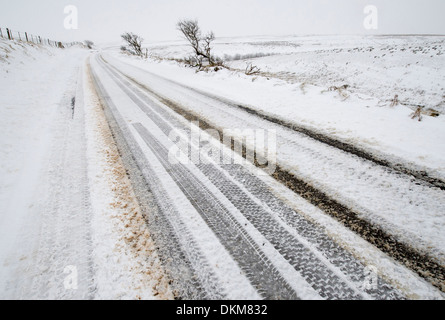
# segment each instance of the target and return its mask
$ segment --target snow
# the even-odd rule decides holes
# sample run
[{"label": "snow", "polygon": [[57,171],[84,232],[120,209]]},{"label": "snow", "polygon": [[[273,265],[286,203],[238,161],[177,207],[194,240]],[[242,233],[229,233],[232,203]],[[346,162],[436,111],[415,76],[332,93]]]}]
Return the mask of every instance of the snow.
[{"label": "snow", "polygon": [[[86,70],[85,61],[90,52],[84,48],[74,47],[63,50],[19,42],[0,40],[0,271],[0,299],[174,299],[169,286],[132,190]],[[70,275],[74,277],[74,287],[66,286]]]},{"label": "snow", "polygon": [[96,268],[96,281],[97,288],[95,299],[141,299],[145,300],[162,299],[173,299],[173,295],[168,286],[168,281],[163,273],[159,258],[156,253],[155,246],[145,225],[145,221],[129,182],[124,168],[96,94],[88,72],[83,72],[83,92],[86,115],[86,123],[88,142],[87,150],[89,169],[89,181],[93,211],[93,242],[95,243],[94,256]]},{"label": "snow", "polygon": [[[0,41],[0,298],[167,299],[174,298],[115,145],[89,75],[86,59],[90,52],[82,48],[56,49],[13,41]],[[382,37],[308,36],[304,37],[258,37],[217,39],[214,50],[217,55],[226,59],[231,70],[198,73],[171,60],[184,58],[191,52],[183,41],[150,45],[151,59],[143,60],[122,55],[114,48],[104,50],[103,56],[112,63],[142,82],[152,82],[155,89],[174,99],[181,99],[185,107],[228,128],[249,119],[235,114],[223,116],[209,108],[209,103],[169,86],[168,79],[226,98],[262,112],[315,130],[353,144],[411,168],[425,170],[432,176],[445,179],[445,42],[443,37]],[[312,148],[311,142],[301,140],[298,147],[279,146],[279,161],[282,167],[303,177],[328,194],[363,213],[366,219],[383,227],[420,250],[426,251],[443,263],[445,257],[444,216],[445,196],[441,190],[430,190],[402,180],[381,178],[385,185],[371,185],[373,171],[363,173],[364,181],[356,184],[345,180],[342,172],[334,172],[319,159],[310,160],[302,151]],[[151,165],[153,192],[171,200],[171,208],[181,213],[179,217],[170,217],[172,224],[184,232],[178,236],[185,247],[192,238],[204,258],[191,261],[201,277],[205,277],[209,265],[216,277],[224,295],[231,299],[256,299],[261,298],[233,259],[132,125],[141,122],[168,150],[173,144],[140,109],[127,107],[135,104],[91,58],[92,66],[110,90],[110,96]],[[444,298],[415,274],[398,264],[355,234],[268,176],[260,177],[290,206],[321,227],[366,265],[376,266],[381,276],[413,298]],[[304,298],[315,299],[320,297],[222,193],[191,163],[188,169],[220,199],[237,221],[246,226],[246,231],[273,261],[273,265]],[[360,171],[361,164],[317,145],[320,157],[329,154],[330,160]],[[66,267],[79,267],[79,289],[70,292],[63,288]],[[420,122],[409,117],[419,104],[440,113],[436,118],[425,114]],[[259,76],[248,76],[242,73],[248,61],[262,69]],[[330,86],[350,85],[345,91],[329,90]],[[279,131],[285,142],[295,142],[291,136]],[[391,107],[391,101],[397,93],[401,104]],[[128,64],[162,77],[157,79]],[[283,227],[289,228],[279,217],[274,217]],[[75,96],[75,110],[70,109]],[[232,179],[242,190],[242,185]]]},{"label": "snow", "polygon": [[[178,236],[186,248],[189,237],[193,238],[203,253],[208,262],[197,261],[192,258],[191,260],[195,268],[201,271],[201,275],[205,275],[207,271],[205,266],[208,264],[214,268],[216,275],[224,286],[221,294],[226,295],[228,299],[256,299],[260,298],[234,261],[223,247],[214,234],[173,180],[169,174],[133,127],[129,127],[132,135],[133,135],[149,161],[153,174],[149,177],[154,194],[162,194],[169,199],[170,203],[180,212],[180,216],[169,217],[171,223],[179,230]],[[110,78],[97,67],[96,62],[92,61],[92,66],[101,78],[119,112],[127,123],[142,123],[147,128],[154,130],[153,135],[160,138],[163,143],[169,147],[173,144],[148,117],[137,107],[132,107],[134,104]],[[185,224],[185,230],[180,226]]]},{"label": "snow", "polygon": [[[413,272],[400,265],[352,231],[346,229],[337,221],[328,216],[321,210],[309,203],[304,199],[294,193],[286,187],[269,176],[262,174],[258,175],[258,168],[247,162],[238,155],[234,154],[236,161],[243,162],[245,166],[250,172],[264,181],[279,197],[283,201],[297,212],[304,215],[306,219],[322,227],[329,236],[346,248],[358,259],[365,265],[375,267],[378,271],[380,276],[387,280],[394,286],[406,293],[408,298],[413,299],[444,299],[443,294],[433,290],[430,285]],[[279,217],[276,217],[277,221],[295,235],[293,236],[300,237],[293,230],[283,223]],[[210,138],[210,142],[216,146],[220,145],[219,141]],[[312,252],[317,252],[317,249],[311,248]],[[224,145],[223,149],[228,149]],[[317,254],[323,258],[322,254]],[[241,184],[237,184],[242,188]]]},{"label": "snow", "polygon": [[[214,100],[208,99],[182,87],[173,84],[170,80],[195,87],[204,91],[238,102],[249,101],[248,106],[262,110],[249,102],[256,101],[261,105],[261,97],[270,101],[268,110],[288,99],[301,95],[300,99],[306,103],[324,101],[312,116],[319,116],[332,126],[337,115],[339,127],[347,128],[347,136],[356,144],[354,139],[370,134],[375,126],[366,127],[370,118],[383,124],[380,131],[384,134],[379,142],[373,135],[372,148],[383,154],[385,159],[394,157],[398,160],[403,156],[402,163],[408,163],[408,152],[397,152],[396,146],[410,145],[408,149],[414,153],[427,154],[428,165],[426,171],[434,175],[442,175],[442,171],[430,169],[436,165],[443,169],[445,156],[443,116],[435,118],[425,117],[423,122],[413,121],[409,116],[407,107],[394,108],[351,106],[352,97],[346,101],[337,100],[337,93],[322,94],[316,90],[311,93],[302,94],[299,88],[297,93],[289,89],[291,85],[274,86],[266,79],[252,83],[251,78],[234,73],[225,72],[209,73],[199,73],[171,62],[159,62],[128,58],[117,53],[106,51],[103,55],[112,64],[140,83],[144,84],[164,96],[179,102],[181,106],[223,129],[242,129],[246,128],[271,129],[270,125],[252,117],[242,111],[236,110]],[[380,227],[400,240],[435,258],[442,263],[445,259],[443,226],[445,226],[445,195],[442,190],[419,185],[407,178],[389,175],[384,168],[370,166],[337,150],[306,138],[296,137],[285,129],[275,127],[278,135],[277,146],[277,160],[281,167],[310,183],[341,203],[359,213],[362,218]],[[385,143],[393,143],[391,153],[387,154],[381,146]],[[434,141],[435,145],[425,142],[425,132],[430,132],[428,139]],[[318,120],[317,130],[324,131],[323,122]],[[340,115],[328,111],[337,107]],[[393,132],[393,127],[402,128],[397,132]],[[340,128],[335,128],[335,132],[341,132]],[[368,150],[372,145],[367,142]],[[391,134],[397,138],[391,140]],[[385,114],[394,115],[389,118]]]},{"label": "snow", "polygon": [[[401,162],[410,167],[423,169],[438,177],[445,177],[445,86],[445,38],[437,36],[395,37],[371,36],[308,36],[304,37],[261,37],[221,39],[215,42],[214,53],[221,57],[254,57],[227,62],[231,70],[197,74],[191,69],[178,67],[178,63],[154,59],[143,62],[137,59],[125,58],[125,61],[181,83],[188,84],[193,78],[193,87],[224,97],[272,115],[313,129]],[[189,55],[191,51],[184,42],[149,44],[152,57],[181,59]],[[422,122],[414,121],[409,117],[419,105],[443,113],[438,117],[423,116]],[[263,71],[263,76],[254,77],[243,74],[247,62],[251,62]],[[337,91],[329,92],[329,87],[346,85],[351,86],[344,92],[348,98],[343,98]],[[401,104],[390,108],[391,101],[397,93]]]},{"label": "snow", "polygon": [[[55,50],[6,41],[0,41],[0,52],[2,52],[1,71],[0,79],[1,83],[0,93],[1,97],[0,121],[1,135],[0,139],[1,159],[0,174],[2,178],[0,193],[1,202],[5,204],[9,202],[10,194],[6,193],[19,178],[27,164],[37,166],[39,158],[45,152],[45,148],[48,144],[48,128],[69,82],[72,81],[73,69],[78,60],[68,59],[69,55],[56,55]],[[29,172],[36,173],[36,168],[30,168]],[[42,61],[41,65],[35,61]]]},{"label": "snow", "polygon": [[[347,247],[367,265],[377,266],[382,275],[413,298],[441,298],[443,297],[416,275],[393,261],[350,231],[345,231],[343,227],[300,198],[287,190],[283,186],[279,187],[275,184],[274,189],[295,207],[298,212],[302,211],[311,219],[324,226],[326,230]],[[120,61],[104,55],[107,62],[121,70],[131,78],[170,98],[181,99],[181,105],[208,119],[212,113],[223,127],[229,121],[231,125],[238,121],[236,113],[224,120],[215,105],[208,104],[203,97],[198,98],[163,78],[157,78],[139,69],[133,68]],[[156,192],[168,194],[173,203],[178,203],[183,212],[178,219],[185,216],[184,222],[193,221],[192,225],[196,230],[189,230],[199,242],[204,241],[209,247],[203,248],[209,260],[213,262],[212,251],[212,246],[217,245],[204,236],[207,232],[205,226],[181,194],[180,191],[151,152],[137,136],[133,129],[132,133],[139,141],[140,147],[144,149],[144,153],[149,156],[151,165],[155,168],[148,176],[159,177],[150,184],[161,190]],[[140,123],[151,131],[153,135],[169,148],[171,144],[160,130],[141,111],[131,107],[133,102],[120,92],[120,88],[112,83],[112,79],[105,77],[103,73],[100,78],[105,82],[113,102],[118,106],[126,106],[118,108],[124,119],[123,123]],[[274,250],[264,238],[245,219],[231,203],[223,202],[226,207],[231,208],[230,212],[246,229],[254,240],[265,244],[264,249],[268,256],[273,258],[273,264],[288,280],[291,284],[299,288],[298,292],[305,298],[314,297],[310,291],[301,291],[304,287],[299,283],[299,279],[278,256],[274,255]],[[198,171],[193,170],[193,164],[189,164],[189,168],[218,198],[224,201],[224,197],[219,195],[219,190]],[[145,70],[152,71],[152,67],[164,68],[168,72],[171,65],[160,65],[143,62],[138,65]],[[399,232],[405,232],[406,219],[401,219],[397,226]],[[188,83],[194,83],[195,79],[199,79],[199,74],[189,74]],[[175,72],[180,75],[183,70],[176,66]],[[439,236],[439,249],[442,238],[435,229],[434,234]],[[423,223],[429,223],[433,221],[427,217]],[[433,230],[432,228],[425,228],[426,232]],[[274,183],[265,178],[269,185]],[[439,225],[443,225],[443,220],[439,220]],[[387,203],[385,198],[382,205]],[[376,194],[371,194],[371,199]],[[243,124],[249,125],[247,121]],[[393,216],[397,220],[397,216]]]},{"label": "snow", "polygon": [[[46,188],[40,184],[46,179],[45,174],[54,141],[64,133],[58,125],[60,113],[59,105],[70,99],[75,90],[72,84],[77,78],[76,68],[81,58],[85,56],[85,52],[74,48],[69,52],[58,52],[54,49],[1,40],[0,45],[1,58],[0,65],[0,173],[1,180],[0,189],[0,233],[1,239],[0,256],[2,264],[0,280],[4,283],[18,263],[32,254],[31,248],[38,239],[34,239],[28,235],[36,235],[41,221],[45,220],[39,211],[40,198],[46,196],[38,192]],[[35,230],[25,228],[35,225]],[[52,132],[56,127],[59,132]],[[26,273],[21,276],[26,279]]]}]

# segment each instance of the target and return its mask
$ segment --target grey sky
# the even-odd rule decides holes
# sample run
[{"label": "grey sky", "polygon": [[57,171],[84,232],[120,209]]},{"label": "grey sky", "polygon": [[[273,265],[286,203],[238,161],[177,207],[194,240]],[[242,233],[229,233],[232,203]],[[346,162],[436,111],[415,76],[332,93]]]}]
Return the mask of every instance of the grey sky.
[{"label": "grey sky", "polygon": [[[176,22],[182,18],[197,18],[204,30],[213,30],[217,36],[272,35],[317,34],[365,34],[369,33],[390,34],[445,34],[445,0],[440,0],[67,0],[2,0],[0,7],[0,27],[7,27],[20,31],[26,31],[57,40],[66,41],[90,39],[97,42],[118,41],[121,32],[130,31],[140,34],[148,41],[174,40],[181,37],[175,27]],[[375,31],[367,31],[363,26],[364,15],[363,10],[366,5],[375,5],[379,11],[379,29]],[[63,11],[66,5],[74,5],[78,8],[79,30],[66,30],[63,23],[66,16]]]}]

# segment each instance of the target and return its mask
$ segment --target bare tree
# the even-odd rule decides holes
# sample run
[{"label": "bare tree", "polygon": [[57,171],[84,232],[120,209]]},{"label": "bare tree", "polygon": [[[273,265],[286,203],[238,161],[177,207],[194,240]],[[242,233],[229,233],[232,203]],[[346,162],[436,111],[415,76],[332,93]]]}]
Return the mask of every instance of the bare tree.
[{"label": "bare tree", "polygon": [[94,45],[93,41],[89,40],[85,40],[84,42],[88,49],[92,49]]},{"label": "bare tree", "polygon": [[205,53],[205,57],[208,59],[210,64],[213,65],[215,62],[215,60],[211,53],[212,48],[211,45],[215,38],[214,34],[211,30],[206,36],[202,38],[203,44],[203,48]]},{"label": "bare tree", "polygon": [[143,39],[139,36],[135,34],[130,32],[127,32],[121,35],[121,36],[124,41],[125,41],[132,50],[133,54],[140,56],[142,56],[142,45]]},{"label": "bare tree", "polygon": [[187,39],[194,50],[197,56],[201,55],[200,48],[201,31],[196,20],[182,20],[177,23],[177,26],[178,30],[182,32],[186,39]]},{"label": "bare tree", "polygon": [[202,69],[203,65],[206,60],[210,66],[220,65],[222,63],[217,58],[212,55],[212,42],[214,41],[215,37],[213,32],[210,32],[204,36],[202,36],[202,33],[197,21],[195,20],[182,20],[177,23],[177,29],[181,31],[190,44],[194,51],[194,57],[190,57],[187,61],[191,61],[195,65]]}]

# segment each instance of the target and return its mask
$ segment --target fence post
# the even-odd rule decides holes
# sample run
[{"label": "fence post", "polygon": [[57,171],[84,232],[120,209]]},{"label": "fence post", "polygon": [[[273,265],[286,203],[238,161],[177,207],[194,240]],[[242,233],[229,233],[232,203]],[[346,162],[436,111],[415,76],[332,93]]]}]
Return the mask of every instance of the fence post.
[{"label": "fence post", "polygon": [[[70,44],[64,44],[60,42],[53,40],[42,38],[40,37],[42,36],[35,36],[26,32],[24,32],[24,41],[26,38],[26,42],[31,42],[37,44],[41,44],[45,45],[46,44],[50,46],[53,46],[57,48],[64,48],[62,47],[67,46]],[[6,40],[6,35],[9,40],[14,40],[13,33],[12,29],[6,28],[5,27],[6,32],[5,36],[4,31],[1,27],[0,30],[0,38],[5,38]],[[21,32],[17,31],[18,37],[20,41],[22,41],[22,37]]]}]

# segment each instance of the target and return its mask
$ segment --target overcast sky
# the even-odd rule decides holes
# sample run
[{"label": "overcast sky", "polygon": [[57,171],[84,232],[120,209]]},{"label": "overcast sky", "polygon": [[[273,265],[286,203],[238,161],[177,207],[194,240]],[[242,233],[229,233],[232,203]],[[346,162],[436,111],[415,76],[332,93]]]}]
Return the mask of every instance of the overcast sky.
[{"label": "overcast sky", "polygon": [[[146,42],[179,39],[180,35],[174,26],[179,19],[188,18],[197,19],[204,30],[213,30],[217,36],[280,35],[324,34],[445,34],[445,0],[258,0],[69,0],[2,0],[0,7],[0,27],[7,27],[19,31],[24,31],[61,41],[66,41],[90,39],[97,42],[119,41],[119,35],[125,31],[131,31],[139,34],[145,38]],[[375,5],[378,10],[379,25],[377,30],[369,31],[362,26],[366,15],[363,11],[366,5]],[[78,10],[78,30],[66,30],[63,22],[68,15],[63,12],[66,5],[75,5]]]}]

